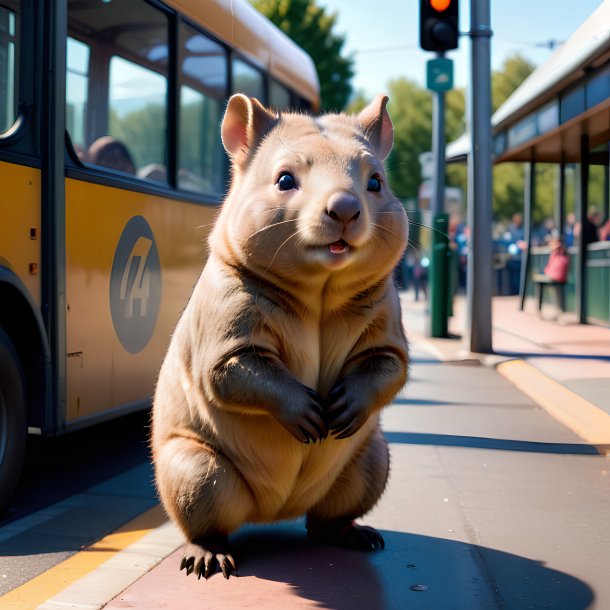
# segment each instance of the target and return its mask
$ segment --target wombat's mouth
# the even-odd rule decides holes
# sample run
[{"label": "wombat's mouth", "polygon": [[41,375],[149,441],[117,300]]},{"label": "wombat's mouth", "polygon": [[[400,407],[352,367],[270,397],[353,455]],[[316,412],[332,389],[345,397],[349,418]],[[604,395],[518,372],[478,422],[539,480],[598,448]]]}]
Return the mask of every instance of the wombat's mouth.
[{"label": "wombat's mouth", "polygon": [[342,254],[346,252],[350,247],[348,243],[342,239],[337,241],[329,244],[329,249],[332,254]]}]

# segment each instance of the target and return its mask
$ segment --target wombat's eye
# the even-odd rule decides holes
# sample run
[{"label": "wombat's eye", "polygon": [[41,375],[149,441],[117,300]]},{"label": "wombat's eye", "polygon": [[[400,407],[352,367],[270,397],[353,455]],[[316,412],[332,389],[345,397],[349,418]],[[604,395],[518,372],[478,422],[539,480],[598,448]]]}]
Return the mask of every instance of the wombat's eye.
[{"label": "wombat's eye", "polygon": [[381,189],[381,180],[379,176],[375,175],[370,178],[368,182],[367,189],[369,191],[375,192],[379,192]]},{"label": "wombat's eye", "polygon": [[288,172],[282,172],[279,177],[277,183],[278,187],[280,191],[287,191],[296,188],[296,182],[293,176]]}]

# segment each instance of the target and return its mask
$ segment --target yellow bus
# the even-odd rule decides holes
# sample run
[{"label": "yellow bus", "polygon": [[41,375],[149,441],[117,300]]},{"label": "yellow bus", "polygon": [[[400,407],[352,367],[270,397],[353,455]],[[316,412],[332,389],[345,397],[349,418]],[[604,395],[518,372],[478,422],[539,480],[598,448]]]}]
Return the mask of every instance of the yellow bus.
[{"label": "yellow bus", "polygon": [[227,185],[227,161],[220,143],[220,119],[229,95],[240,90],[274,107],[317,109],[319,96],[317,76],[311,58],[243,0],[0,0],[0,508],[5,507],[19,476],[27,434],[56,435],[148,407],[160,364],[172,331],[204,263],[208,232]]}]

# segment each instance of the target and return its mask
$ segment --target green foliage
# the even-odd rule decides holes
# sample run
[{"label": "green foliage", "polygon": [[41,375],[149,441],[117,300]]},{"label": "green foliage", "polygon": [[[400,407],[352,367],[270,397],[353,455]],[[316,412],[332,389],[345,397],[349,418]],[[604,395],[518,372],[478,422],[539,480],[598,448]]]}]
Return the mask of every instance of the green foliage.
[{"label": "green foliage", "polygon": [[[446,95],[446,127],[445,132],[446,138],[446,142],[451,142],[458,138],[465,130],[465,95],[463,89],[455,89],[450,91]],[[460,188],[463,194],[465,200],[467,189],[467,166],[461,163],[457,164],[448,164],[446,167],[446,185]]]},{"label": "green foliage", "polygon": [[[390,82],[388,88],[389,102],[388,109],[394,124],[395,133],[393,150],[388,161],[388,176],[391,187],[398,197],[408,199],[417,197],[421,181],[421,167],[419,161],[419,155],[430,150],[432,129],[432,94],[412,81],[401,78]],[[446,96],[446,140],[451,141],[459,136],[464,131],[464,95],[462,90],[452,90]],[[464,187],[465,181],[465,172],[461,168],[449,167],[447,181],[448,185]],[[360,98],[356,103],[363,104]]]},{"label": "green foliage", "polygon": [[421,172],[418,158],[421,153],[430,150],[432,103],[431,94],[412,81],[402,78],[389,82],[388,93],[390,99],[388,109],[394,125],[394,146],[387,163],[389,183],[395,194],[400,198],[407,199],[416,197],[421,183]]},{"label": "green foliage", "polygon": [[140,168],[153,163],[165,164],[166,160],[165,147],[165,106],[150,104],[144,108],[128,113],[121,117],[111,109],[109,120],[109,133],[126,144],[133,158],[136,167]]},{"label": "green foliage", "polygon": [[492,77],[492,112],[495,112],[512,94],[533,71],[536,67],[518,54],[517,55],[507,58],[504,62],[501,70],[493,72]]},{"label": "green foliage", "polygon": [[[524,175],[524,165],[517,163],[503,163],[493,167],[493,213],[496,218],[510,219],[514,213],[523,211]],[[535,66],[519,55],[515,55],[506,59],[501,70],[492,73],[492,113],[498,109],[534,70]],[[552,209],[553,185],[550,167],[537,172],[541,179],[538,197],[539,202],[544,204],[544,210]],[[542,206],[536,205],[536,215],[542,213]]]},{"label": "green foliage", "polygon": [[325,8],[318,6],[314,0],[252,0],[253,6],[283,31],[312,57],[317,70],[320,82],[322,109],[328,111],[339,111],[344,108],[352,91],[350,82],[354,72],[353,59],[342,55],[345,37],[332,32],[336,25],[336,14],[327,14]]},{"label": "green foliage", "polygon": [[369,99],[364,91],[357,91],[351,98],[349,103],[344,110],[349,114],[357,114],[366,107],[371,100]]},{"label": "green foliage", "polygon": [[524,165],[520,163],[503,163],[498,165],[493,165],[493,211],[494,217],[499,218],[510,219],[514,213],[523,211],[524,182]]}]

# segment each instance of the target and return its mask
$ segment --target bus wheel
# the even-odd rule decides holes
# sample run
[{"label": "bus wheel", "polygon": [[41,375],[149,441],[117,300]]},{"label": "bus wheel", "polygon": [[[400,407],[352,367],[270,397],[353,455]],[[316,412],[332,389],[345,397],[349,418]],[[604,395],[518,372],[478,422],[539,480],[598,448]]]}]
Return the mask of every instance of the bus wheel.
[{"label": "bus wheel", "polygon": [[23,380],[20,364],[11,340],[0,327],[0,514],[7,508],[10,498],[17,484],[21,470],[24,458],[27,430]]}]

